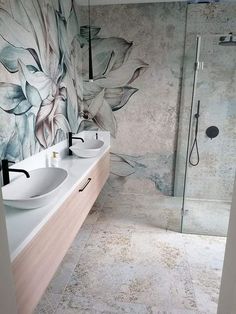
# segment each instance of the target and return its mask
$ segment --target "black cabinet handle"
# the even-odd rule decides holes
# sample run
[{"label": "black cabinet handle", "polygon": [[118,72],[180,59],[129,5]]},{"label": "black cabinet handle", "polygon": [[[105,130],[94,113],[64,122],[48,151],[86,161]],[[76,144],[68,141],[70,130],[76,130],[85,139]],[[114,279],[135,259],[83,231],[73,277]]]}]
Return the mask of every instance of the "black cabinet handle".
[{"label": "black cabinet handle", "polygon": [[89,178],[88,179],[87,181],[81,189],[79,189],[79,192],[83,192],[88,185],[91,181],[93,179]]}]

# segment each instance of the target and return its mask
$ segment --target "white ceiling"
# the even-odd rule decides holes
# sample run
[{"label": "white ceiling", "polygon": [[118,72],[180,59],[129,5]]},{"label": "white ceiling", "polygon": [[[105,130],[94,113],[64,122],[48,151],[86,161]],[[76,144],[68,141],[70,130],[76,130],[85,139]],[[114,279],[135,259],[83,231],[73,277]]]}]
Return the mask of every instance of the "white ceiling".
[{"label": "white ceiling", "polygon": [[[188,0],[90,0],[92,6],[93,5],[103,5],[116,4],[141,3],[145,3],[162,2],[183,2]],[[80,5],[88,5],[88,0],[76,0],[76,2]]]}]

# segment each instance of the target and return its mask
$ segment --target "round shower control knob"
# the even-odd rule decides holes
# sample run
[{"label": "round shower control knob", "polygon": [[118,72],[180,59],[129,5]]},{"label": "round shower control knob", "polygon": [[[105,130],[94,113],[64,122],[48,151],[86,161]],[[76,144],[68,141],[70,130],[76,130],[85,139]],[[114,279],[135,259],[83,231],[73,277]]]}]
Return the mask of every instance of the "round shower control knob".
[{"label": "round shower control knob", "polygon": [[207,128],[206,131],[206,135],[211,139],[212,139],[218,136],[219,132],[219,129],[215,126],[211,126]]}]

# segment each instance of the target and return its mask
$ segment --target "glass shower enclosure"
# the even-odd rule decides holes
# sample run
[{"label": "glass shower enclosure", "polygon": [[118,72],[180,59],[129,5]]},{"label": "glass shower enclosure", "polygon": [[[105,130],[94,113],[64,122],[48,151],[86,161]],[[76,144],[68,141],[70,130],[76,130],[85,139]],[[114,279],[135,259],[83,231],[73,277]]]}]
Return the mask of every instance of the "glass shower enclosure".
[{"label": "glass shower enclosure", "polygon": [[191,233],[222,236],[227,236],[227,231],[235,172],[236,158],[236,46],[234,33],[221,33],[203,32],[199,35],[192,32],[187,32],[186,39],[185,60],[181,108],[179,126],[178,146],[176,164],[175,189],[175,196],[182,196],[181,231],[185,233]]}]

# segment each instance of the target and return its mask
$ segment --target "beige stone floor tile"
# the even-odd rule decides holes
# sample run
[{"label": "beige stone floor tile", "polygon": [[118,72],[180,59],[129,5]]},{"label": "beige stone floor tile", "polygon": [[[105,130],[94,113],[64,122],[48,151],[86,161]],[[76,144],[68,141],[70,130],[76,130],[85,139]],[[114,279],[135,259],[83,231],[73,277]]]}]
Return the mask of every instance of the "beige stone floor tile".
[{"label": "beige stone floor tile", "polygon": [[135,226],[132,223],[129,218],[130,216],[130,208],[129,206],[117,207],[104,207],[100,212],[100,214],[95,226],[94,227],[94,231],[108,231],[117,233],[121,233],[125,232],[128,233],[135,230]]},{"label": "beige stone floor tile", "polygon": [[[174,308],[170,309],[161,309],[157,306],[151,306],[153,307],[149,307],[149,313],[152,314],[204,314],[199,312],[198,311],[192,310],[188,310],[172,309]],[[205,314],[207,313],[203,313]]]},{"label": "beige stone floor tile", "polygon": [[131,230],[147,230],[155,232],[157,228],[168,229],[176,231],[180,231],[180,224],[181,220],[180,209],[180,202],[179,198],[173,198],[162,196],[156,196],[133,194],[109,194],[98,219],[97,222],[101,226],[97,227],[101,229],[103,225],[111,231],[115,229],[116,233],[121,228],[128,228]]},{"label": "beige stone floor tile", "polygon": [[221,275],[221,271],[219,272],[214,271],[209,269],[199,268],[201,269],[196,269],[192,268],[191,271],[191,275],[193,279],[193,283],[195,292],[197,306],[199,310],[199,311],[204,312],[204,311],[209,314],[216,314],[219,294]]},{"label": "beige stone floor tile", "polygon": [[73,243],[67,253],[45,292],[44,297],[42,298],[35,311],[35,313],[39,314],[44,313],[43,310],[46,311],[45,309],[49,308],[50,310],[49,314],[53,314],[52,309],[55,310],[60,302],[61,298],[66,286],[70,279],[81,255],[85,245],[88,240],[90,236],[92,231],[92,227],[90,225],[90,229],[82,230],[79,232]]},{"label": "beige stone floor tile", "polygon": [[100,300],[106,300],[120,302],[145,304],[149,306],[157,304],[162,307],[167,308],[174,306],[183,309],[196,309],[192,284],[189,272],[189,267],[181,250],[183,250],[183,242],[172,233],[168,234],[169,238],[165,239],[167,231],[162,234],[145,233],[119,234],[107,232],[93,233],[88,242],[70,281],[66,288],[65,294],[74,296],[96,298]]},{"label": "beige stone floor tile", "polygon": [[49,301],[46,295],[44,295],[34,311],[34,314],[51,314],[55,311],[54,310]]},{"label": "beige stone floor tile", "polygon": [[180,200],[158,195],[149,195],[118,193],[114,194],[114,189],[106,187],[100,198],[95,204],[46,292],[35,313],[53,314],[56,308],[56,314],[106,313],[161,314],[216,314],[216,308],[224,253],[225,239],[223,238],[189,235],[184,235],[173,231],[179,231],[180,225]]},{"label": "beige stone floor tile", "polygon": [[140,207],[132,207],[127,205],[122,207],[123,206],[104,207],[100,212],[99,218],[96,223],[95,229],[104,230],[108,230],[112,232],[119,232],[123,229],[134,231],[141,231],[158,232],[158,229],[168,229],[168,223],[170,214],[169,210],[165,208],[159,209],[148,207],[144,208]]},{"label": "beige stone floor tile", "polygon": [[213,269],[222,269],[225,249],[226,238],[222,237],[209,236],[197,235],[183,235],[184,243],[189,263],[192,266],[196,265],[197,266],[202,265],[210,267]]},{"label": "beige stone floor tile", "polygon": [[102,208],[104,206],[105,200],[106,202],[108,192],[107,189],[106,185],[105,185],[100,193],[93,206],[93,208],[96,207],[98,209]]},{"label": "beige stone floor tile", "polygon": [[83,224],[82,229],[88,229],[92,224],[92,226],[95,225],[100,215],[100,213],[101,209],[99,207],[93,206],[88,215],[86,219]]},{"label": "beige stone floor tile", "polygon": [[196,310],[186,310],[172,309],[170,312],[170,314],[203,314]]},{"label": "beige stone floor tile", "polygon": [[62,294],[53,293],[46,291],[45,294],[46,298],[47,296],[48,301],[51,306],[53,310],[54,311],[50,313],[53,314],[58,306],[61,300],[62,296]]},{"label": "beige stone floor tile", "polygon": [[104,201],[104,206],[107,207],[125,205],[129,205],[133,207],[144,207],[150,206],[156,208],[162,209],[164,207],[172,209],[177,208],[181,208],[181,199],[182,198],[159,195],[149,195],[130,193],[129,194],[125,193],[117,193],[109,192],[111,193],[107,193],[105,203]]},{"label": "beige stone floor tile", "polygon": [[230,208],[230,202],[225,202],[201,200],[186,200],[185,206],[188,210],[184,218],[183,231],[186,233],[192,233],[210,235],[217,236],[226,236],[228,227]]},{"label": "beige stone floor tile", "polygon": [[217,306],[220,287],[224,255],[225,243],[226,239],[221,237],[202,236],[196,235],[183,235],[185,242],[186,252],[190,267],[190,270],[195,291],[197,305],[199,310],[200,311],[204,312],[207,304],[207,313],[211,314],[215,314],[217,310]]},{"label": "beige stone floor tile", "polygon": [[148,308],[145,304],[133,304],[121,302],[114,302],[98,300],[95,298],[83,297],[71,296],[73,297],[64,296],[55,314],[113,314],[147,314],[151,313]]},{"label": "beige stone floor tile", "polygon": [[[133,254],[135,253],[136,262],[137,261],[144,256],[150,260],[155,263],[158,261],[163,261],[163,264],[173,269],[177,264],[178,267],[178,262],[183,260],[186,256],[185,252],[185,248],[183,238],[174,232],[164,230],[160,231],[159,229],[159,233],[155,233],[147,231],[145,232],[136,232],[132,233],[132,250]],[[144,254],[140,254],[141,251]]]},{"label": "beige stone floor tile", "polygon": [[79,259],[88,240],[91,234],[91,230],[82,230],[77,236],[67,253],[54,277],[50,283],[47,290],[50,293],[62,294],[65,288],[65,287],[69,280]]}]

